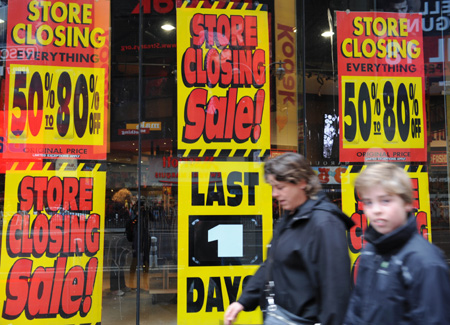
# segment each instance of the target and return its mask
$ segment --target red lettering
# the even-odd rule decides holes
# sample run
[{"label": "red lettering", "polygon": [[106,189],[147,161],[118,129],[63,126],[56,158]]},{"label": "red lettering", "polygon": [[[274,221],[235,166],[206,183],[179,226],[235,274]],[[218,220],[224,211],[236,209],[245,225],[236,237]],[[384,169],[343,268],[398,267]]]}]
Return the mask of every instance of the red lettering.
[{"label": "red lettering", "polygon": [[228,18],[228,16],[224,15],[217,16],[212,14],[205,15],[199,14],[195,14],[190,22],[190,30],[192,38],[191,43],[193,47],[201,47],[204,42],[208,50],[214,46],[223,49],[229,45],[232,48],[243,48],[241,47],[253,48],[257,47],[258,43],[257,24],[257,16],[246,16],[245,17],[235,15]]},{"label": "red lettering", "polygon": [[252,86],[258,89],[265,84],[266,80],[265,51],[260,48],[254,51],[248,50],[231,50],[227,48],[220,52],[215,48],[209,49],[204,56],[202,48],[188,48],[184,53],[182,59],[182,73],[183,83],[188,87],[198,87],[207,86],[211,88],[218,84],[222,88],[226,88],[231,85],[235,87],[244,86]]},{"label": "red lettering", "polygon": [[79,202],[79,210],[82,211],[91,211],[92,209],[93,187],[93,178],[80,178],[79,183],[80,183]]},{"label": "red lettering", "polygon": [[49,229],[48,228],[48,221],[47,217],[43,214],[39,214],[34,221],[32,226],[33,232],[33,247],[34,255],[38,257],[42,256],[47,249]]},{"label": "red lettering", "polygon": [[265,62],[265,51],[261,49],[257,49],[253,54],[252,66],[253,78],[253,83],[254,87],[259,88],[263,86],[265,84],[266,80],[265,72],[266,68],[263,63]]},{"label": "red lettering", "polygon": [[279,41],[284,38],[286,37],[288,42],[294,43],[294,39],[292,33],[293,33],[293,29],[292,26],[288,26],[280,24],[277,24],[277,29],[281,31],[282,32],[277,35],[277,40]]},{"label": "red lettering", "polygon": [[70,216],[70,225],[71,225],[70,229],[71,235],[70,246],[70,250],[71,252],[75,252],[76,254],[81,255],[80,253],[84,252],[84,239],[85,219],[83,218],[77,218],[79,217],[75,215],[71,215],[73,216]]},{"label": "red lettering", "polygon": [[83,295],[84,281],[85,283],[84,275],[84,271],[82,267],[78,266],[73,266],[68,272],[65,279],[62,293],[61,302],[61,313],[63,317],[68,318],[74,316],[80,308],[82,300]]},{"label": "red lettering", "polygon": [[61,253],[68,255],[80,255],[84,253],[90,256],[94,255],[98,252],[100,243],[100,216],[97,214],[93,214],[87,217],[75,215],[65,215],[55,214],[50,220],[45,214],[39,214],[34,220],[30,228],[30,216],[16,213],[10,220],[6,236],[6,249],[10,257],[26,257],[30,256],[39,257],[46,253],[48,257],[54,257]]},{"label": "red lettering", "polygon": [[49,228],[49,233],[50,237],[49,242],[48,253],[49,257],[55,257],[61,251],[61,247],[63,247],[62,242],[63,244],[63,218],[60,214],[56,214],[51,217]]},{"label": "red lettering", "polygon": [[174,0],[154,0],[154,7],[155,11],[161,14],[167,14],[173,10],[174,8]]},{"label": "red lettering", "polygon": [[197,47],[201,47],[205,40],[204,23],[204,15],[202,14],[195,14],[191,20],[190,23],[191,36],[192,36],[191,42],[191,46]]},{"label": "red lettering", "polygon": [[183,141],[190,143],[194,143],[203,135],[206,142],[219,141],[217,142],[229,141],[232,139],[240,143],[245,142],[251,137],[252,142],[257,142],[261,133],[260,124],[262,120],[265,96],[264,90],[258,90],[253,101],[249,96],[242,97],[236,105],[237,95],[237,88],[230,88],[226,97],[220,97],[214,96],[206,103],[207,91],[203,89],[194,89],[188,97],[185,116],[186,124],[183,130]]},{"label": "red lettering", "polygon": [[216,86],[220,79],[220,74],[221,70],[220,67],[221,65],[220,56],[217,50],[216,49],[212,49],[208,51],[206,59],[206,71],[208,71],[208,80],[210,85],[208,85],[212,88]]},{"label": "red lettering", "polygon": [[427,241],[428,239],[428,233],[427,216],[426,212],[422,211],[421,211],[417,213],[416,218],[416,222],[418,231]]},{"label": "red lettering", "polygon": [[231,30],[230,21],[227,15],[220,15],[217,20],[217,28],[218,32],[216,38],[217,36],[218,45],[216,45],[220,48],[226,47],[229,43]]},{"label": "red lettering", "polygon": [[319,173],[318,176],[320,183],[322,183],[327,184],[329,181],[329,168],[318,168]]},{"label": "red lettering", "polygon": [[87,274],[86,279],[86,283],[84,293],[85,300],[84,298],[83,302],[82,309],[80,313],[83,318],[89,311],[92,305],[92,299],[91,297],[92,295],[95,282],[95,278],[97,271],[98,266],[98,262],[97,258],[91,258],[86,266]]},{"label": "red lettering", "polygon": [[49,312],[52,316],[58,314],[61,298],[62,289],[64,282],[64,278],[67,261],[67,258],[57,258],[55,265],[55,270],[54,281],[52,291],[52,297],[51,301],[49,305]]},{"label": "red lettering", "polygon": [[231,42],[230,42],[232,47],[241,47],[245,46],[245,39],[243,35],[245,29],[244,26],[244,18],[241,16],[231,16]]},{"label": "red lettering", "polygon": [[[47,177],[35,177],[25,176],[20,183],[18,191],[19,195],[19,210],[27,212],[34,208],[34,212],[42,212],[46,203],[49,211],[56,212],[62,209],[73,212],[82,211],[92,211],[93,183],[93,177],[83,177],[79,179],[71,177],[65,178],[60,178],[56,176],[52,177],[48,180]],[[76,205],[78,200],[79,206]]]},{"label": "red lettering", "polygon": [[35,212],[40,212],[44,210],[44,195],[47,191],[48,181],[47,177],[37,177],[35,178],[34,187],[34,192],[33,196],[35,200],[34,207]]},{"label": "red lettering", "polygon": [[205,137],[208,142],[216,138],[224,138],[225,121],[226,113],[227,99],[223,97],[221,98],[214,96],[209,102],[207,110],[206,118]]},{"label": "red lettering", "polygon": [[245,42],[246,46],[251,47],[255,47],[258,45],[257,34],[257,17],[255,16],[245,16],[245,30],[246,28],[245,35]]},{"label": "red lettering", "polygon": [[25,176],[21,181],[19,185],[19,199],[20,205],[19,209],[22,211],[28,211],[32,208],[33,204],[34,197],[33,196],[33,183],[34,179],[30,176]]},{"label": "red lettering", "polygon": [[67,257],[61,257],[56,259],[53,267],[45,267],[39,266],[32,272],[33,261],[26,259],[20,259],[16,261],[10,270],[8,279],[6,283],[6,297],[2,317],[9,320],[17,319],[25,310],[26,318],[30,320],[37,318],[53,318],[60,313],[64,319],[74,316],[78,311],[83,318],[88,313],[92,305],[92,300],[91,296],[93,292],[98,266],[98,258],[90,258],[84,270],[82,266],[76,265],[69,269],[66,274],[67,261]]},{"label": "red lettering", "polygon": [[360,252],[364,245],[364,239],[363,234],[365,233],[367,226],[367,220],[364,214],[355,213],[352,214],[351,218],[355,225],[350,229],[349,234],[350,239],[349,248],[351,252],[356,254]]},{"label": "red lettering", "polygon": [[236,112],[235,125],[235,140],[240,143],[246,141],[250,137],[251,133],[252,124],[254,116],[254,105],[253,101],[250,97],[246,96],[241,98],[237,106]]},{"label": "red lettering", "polygon": [[63,204],[63,209],[67,211],[77,211],[78,209],[76,199],[78,192],[78,179],[73,177],[66,177],[68,178],[64,178],[64,194],[65,198]]},{"label": "red lettering", "polygon": [[90,256],[94,255],[99,249],[100,237],[99,229],[100,231],[100,216],[97,214],[94,214],[90,215],[86,223],[86,231],[85,229],[86,235],[86,250],[87,250],[86,254],[93,254]]},{"label": "red lettering", "polygon": [[55,212],[59,210],[62,206],[63,194],[63,189],[62,182],[60,178],[55,176],[55,177],[50,178],[49,183],[48,181],[47,198],[47,202],[49,210]]},{"label": "red lettering", "polygon": [[[148,14],[152,13],[152,8],[156,13],[163,14],[167,14],[174,10],[175,0],[146,0],[142,1],[142,9],[144,14]],[[132,14],[139,14],[139,8],[140,4],[139,2],[133,10],[132,9]]]},{"label": "red lettering", "polygon": [[10,271],[6,285],[6,299],[3,311],[2,317],[9,320],[17,318],[22,312],[27,305],[28,280],[31,274],[31,270],[33,262],[27,259],[20,259],[15,262]]},{"label": "red lettering", "polygon": [[20,239],[19,238],[23,226],[22,223],[22,215],[18,213],[14,214],[9,223],[8,228],[6,235],[7,251],[9,256],[15,256],[20,253],[22,248]]},{"label": "red lettering", "polygon": [[183,142],[193,143],[199,139],[203,132],[203,127],[206,119],[205,114],[204,107],[206,106],[207,90],[203,89],[194,89],[190,94],[187,100],[187,103],[185,111],[185,118],[186,126],[183,127]]},{"label": "red lettering", "polygon": [[30,282],[30,286],[28,296],[28,318],[34,318],[39,315],[48,315],[49,303],[51,296],[52,288],[52,284],[54,276],[54,268],[49,268],[39,267],[33,272],[32,281]]},{"label": "red lettering", "polygon": [[204,22],[204,26],[206,30],[206,37],[205,44],[207,48],[211,48],[214,44],[214,36],[216,24],[216,19],[218,18],[214,15],[205,15]]}]

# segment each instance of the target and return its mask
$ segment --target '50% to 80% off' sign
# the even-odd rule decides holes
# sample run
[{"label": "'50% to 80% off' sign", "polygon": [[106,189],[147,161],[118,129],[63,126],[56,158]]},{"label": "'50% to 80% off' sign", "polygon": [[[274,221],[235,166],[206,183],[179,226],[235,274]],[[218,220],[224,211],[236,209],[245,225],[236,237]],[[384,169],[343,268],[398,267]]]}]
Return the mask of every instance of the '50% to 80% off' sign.
[{"label": "'50% to 80% off' sign", "polygon": [[104,118],[105,114],[104,103],[104,69],[98,68],[77,68],[72,70],[66,67],[19,66],[11,65],[10,74],[8,126],[10,142],[22,143],[69,144],[103,144]]},{"label": "'50% to 80% off' sign", "polygon": [[385,148],[421,148],[424,144],[423,110],[422,79],[417,77],[403,78],[348,77],[342,76],[342,114],[343,148],[364,148],[377,147],[382,143]]}]

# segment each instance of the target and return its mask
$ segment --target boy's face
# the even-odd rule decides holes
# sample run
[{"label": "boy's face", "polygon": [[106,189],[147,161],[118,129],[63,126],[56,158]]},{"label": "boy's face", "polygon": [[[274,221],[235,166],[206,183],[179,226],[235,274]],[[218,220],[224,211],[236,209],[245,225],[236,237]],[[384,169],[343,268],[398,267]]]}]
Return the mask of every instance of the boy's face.
[{"label": "boy's face", "polygon": [[372,227],[381,234],[387,234],[400,227],[406,223],[408,214],[413,208],[412,204],[404,202],[400,196],[392,194],[388,194],[381,185],[376,185],[365,190],[365,192],[360,195],[362,201],[364,205],[364,212]]}]

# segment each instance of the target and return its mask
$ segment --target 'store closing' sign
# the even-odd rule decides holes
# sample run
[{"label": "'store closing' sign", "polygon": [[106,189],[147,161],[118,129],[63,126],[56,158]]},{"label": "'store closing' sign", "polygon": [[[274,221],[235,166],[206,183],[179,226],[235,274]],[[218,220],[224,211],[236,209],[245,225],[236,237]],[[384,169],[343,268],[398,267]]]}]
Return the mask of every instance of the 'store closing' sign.
[{"label": "'store closing' sign", "polygon": [[1,303],[2,319],[19,324],[27,324],[31,322],[46,324],[60,324],[65,321],[74,324],[96,323],[101,321],[104,228],[105,172],[98,170],[100,165],[96,165],[94,170],[84,170],[84,164],[80,164],[78,169],[70,171],[64,170],[64,166],[59,170],[49,170],[50,163],[40,170],[14,168],[6,172],[6,187],[10,190],[6,192],[4,211],[1,250],[2,262],[0,266],[0,293],[4,298]]},{"label": "'store closing' sign", "polygon": [[246,10],[248,4],[243,4],[240,9],[217,9],[191,8],[185,5],[177,10],[177,32],[178,92],[178,136],[179,148],[187,155],[192,154],[191,150],[226,150],[233,151],[237,149],[264,150],[270,149],[269,74],[267,12],[261,11],[261,6],[253,10]]}]

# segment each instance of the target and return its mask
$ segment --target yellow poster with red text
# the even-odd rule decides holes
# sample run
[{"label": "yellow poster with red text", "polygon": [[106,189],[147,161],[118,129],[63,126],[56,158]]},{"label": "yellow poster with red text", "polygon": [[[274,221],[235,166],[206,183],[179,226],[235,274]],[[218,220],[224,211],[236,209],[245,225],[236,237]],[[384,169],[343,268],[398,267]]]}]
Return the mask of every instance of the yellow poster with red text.
[{"label": "yellow poster with red text", "polygon": [[268,15],[263,6],[246,3],[235,4],[231,2],[224,8],[218,9],[218,1],[210,8],[205,7],[203,2],[185,2],[177,10],[177,68],[178,130],[178,149],[183,156],[196,155],[205,155],[205,150],[213,150],[206,155],[234,156],[236,152],[243,151],[241,156],[249,156],[252,150],[258,151],[259,156],[267,156],[270,149],[270,113],[269,44]]},{"label": "yellow poster with red text", "polygon": [[[183,162],[179,162],[179,174],[178,259],[178,295],[177,324],[215,324],[220,323],[229,304],[237,300],[246,284],[266,257],[267,245],[272,236],[272,207],[271,186],[264,181],[263,163],[245,162]],[[262,314],[259,308],[253,312],[241,312],[234,324],[262,324]]]},{"label": "yellow poster with red text", "polygon": [[107,117],[109,86],[109,55],[110,0],[86,0],[76,1],[64,0],[52,2],[25,0],[15,0],[8,4],[6,67],[5,108],[3,157],[11,159],[51,159],[58,158],[81,159],[106,159],[107,141]]},{"label": "yellow poster with red text", "polygon": [[25,169],[19,169],[17,164],[6,172],[5,185],[5,199],[1,248],[0,283],[0,305],[2,324],[97,324],[101,322],[104,243],[104,208],[106,185],[106,176],[98,164],[91,168],[82,163],[76,168],[68,168],[66,162],[56,171],[49,162],[42,168],[36,168],[32,163]]},{"label": "yellow poster with red text", "polygon": [[336,12],[338,53],[340,132],[340,162],[384,161],[389,162],[427,162],[427,137],[425,103],[423,38],[422,33],[422,19],[421,14],[372,12]]},{"label": "yellow poster with red text", "polygon": [[[359,256],[365,242],[363,236],[368,225],[368,221],[363,211],[363,204],[360,200],[354,188],[354,183],[359,174],[367,166],[354,166],[350,165],[345,172],[341,174],[342,194],[342,209],[352,220],[356,225],[350,229],[348,236],[349,249],[350,253],[352,269],[352,275],[354,282],[356,279]],[[429,191],[429,184],[428,173],[425,165],[415,166],[407,165],[403,167],[411,179],[413,190],[413,198],[414,196],[413,207],[415,210],[415,214],[418,232],[426,239],[430,242],[432,241],[431,230]]]}]

